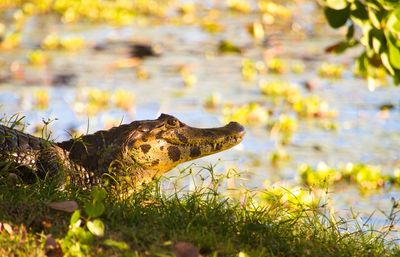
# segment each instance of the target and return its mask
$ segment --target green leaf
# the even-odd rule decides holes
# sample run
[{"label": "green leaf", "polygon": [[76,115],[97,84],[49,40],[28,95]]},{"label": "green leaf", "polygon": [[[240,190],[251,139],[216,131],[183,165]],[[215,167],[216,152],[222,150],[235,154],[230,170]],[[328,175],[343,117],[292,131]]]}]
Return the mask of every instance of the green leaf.
[{"label": "green leaf", "polygon": [[347,7],[348,6],[348,2],[345,0],[326,0],[326,6],[332,9],[339,10],[341,10]]},{"label": "green leaf", "polygon": [[399,85],[400,83],[400,70],[395,70],[395,75],[393,76],[393,80],[395,85]]},{"label": "green leaf", "polygon": [[390,13],[387,20],[386,26],[388,29],[390,31],[394,33],[400,33],[400,7]]},{"label": "green leaf", "polygon": [[96,202],[92,203],[93,202],[88,202],[84,205],[84,209],[86,213],[89,217],[91,217],[95,218],[100,216],[104,213],[105,209],[105,208],[104,204],[100,202]]},{"label": "green leaf", "polygon": [[328,7],[326,7],[324,8],[324,12],[330,26],[334,28],[338,28],[344,25],[347,21],[350,16],[350,9],[348,5],[345,9],[339,10],[332,9]]},{"label": "green leaf", "polygon": [[368,20],[368,13],[365,6],[360,2],[359,1],[355,1],[351,6],[351,14],[352,18],[357,20],[362,21]]},{"label": "green leaf", "polygon": [[378,29],[381,29],[381,23],[382,17],[380,16],[383,16],[377,13],[379,12],[375,12],[373,9],[369,9],[368,11],[368,15],[369,19],[374,27]]},{"label": "green leaf", "polygon": [[393,43],[391,39],[389,39],[388,41],[387,39],[389,54],[389,58],[391,65],[397,69],[400,69],[400,51],[399,47],[398,47],[394,44]]},{"label": "green leaf", "polygon": [[73,226],[79,221],[81,214],[80,215],[80,210],[75,210],[77,211],[74,211],[70,219],[70,225]]},{"label": "green leaf", "polygon": [[353,38],[354,36],[354,24],[352,23],[349,27],[348,25],[348,29],[346,35],[347,40],[349,40]]},{"label": "green leaf", "polygon": [[90,244],[92,243],[94,238],[93,239],[93,234],[90,232],[81,227],[78,227],[74,234],[78,239],[79,241],[80,242],[84,244]]},{"label": "green leaf", "polygon": [[337,43],[327,47],[326,49],[325,47],[325,52],[329,53],[333,53],[338,54],[342,53],[349,48],[353,47],[354,46],[358,43],[356,40],[353,39],[351,40],[339,42]]},{"label": "green leaf", "polygon": [[375,0],[366,0],[365,3],[368,7],[376,10],[380,10],[383,9],[383,8],[380,3],[379,3]]},{"label": "green leaf", "polygon": [[399,0],[379,0],[379,2],[382,6],[384,9],[389,10],[393,9],[397,7],[399,3]]},{"label": "green leaf", "polygon": [[124,242],[118,241],[116,241],[112,239],[106,239],[103,243],[104,245],[115,248],[120,249],[118,250],[124,251],[129,250],[129,245]]},{"label": "green leaf", "polygon": [[391,76],[395,75],[395,72],[389,60],[389,57],[387,52],[384,52],[380,54],[382,63],[387,70],[390,74]]},{"label": "green leaf", "polygon": [[361,76],[366,76],[366,73],[368,68],[368,64],[367,57],[365,52],[363,52],[356,60],[356,73]]},{"label": "green leaf", "polygon": [[106,198],[107,193],[105,189],[100,187],[94,187],[91,192],[91,194],[93,198],[95,201],[99,201],[99,202],[103,200],[104,200],[105,196]]},{"label": "green leaf", "polygon": [[374,50],[375,53],[381,53],[383,49],[382,47],[386,45],[386,39],[382,31],[374,28],[372,28],[369,32],[369,44],[370,48]]},{"label": "green leaf", "polygon": [[97,219],[96,219],[92,221],[88,221],[87,224],[86,223],[88,229],[93,235],[101,237],[104,236],[105,227],[103,222],[101,220]]}]

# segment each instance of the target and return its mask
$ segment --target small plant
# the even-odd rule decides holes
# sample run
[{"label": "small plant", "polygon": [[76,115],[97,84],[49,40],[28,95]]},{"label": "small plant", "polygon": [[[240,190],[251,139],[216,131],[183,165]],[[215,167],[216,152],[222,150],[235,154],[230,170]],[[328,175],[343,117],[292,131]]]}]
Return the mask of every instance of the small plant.
[{"label": "small plant", "polygon": [[290,155],[282,148],[278,148],[278,149],[270,153],[268,157],[270,161],[273,166],[277,166],[283,162],[287,162],[291,160],[292,159]]},{"label": "small plant", "polygon": [[378,166],[368,165],[360,163],[348,163],[335,168],[330,167],[324,163],[319,163],[315,169],[309,165],[304,164],[299,167],[299,172],[301,180],[306,184],[321,187],[332,185],[343,181],[346,182],[354,183],[359,187],[362,192],[366,192],[369,190],[375,190],[383,187],[386,183],[390,183],[396,185],[397,181],[396,172],[392,175],[383,175],[382,169]]},{"label": "small plant", "polygon": [[226,40],[221,40],[219,43],[218,47],[218,51],[221,53],[225,53],[230,54],[228,53],[235,54],[240,54],[242,53],[242,49],[230,41]]},{"label": "small plant", "polygon": [[242,60],[241,69],[241,73],[244,80],[248,81],[252,81],[255,77],[257,74],[257,70],[256,65],[254,61],[250,59],[244,59]]},{"label": "small plant", "polygon": [[[103,222],[99,217],[105,212],[105,206],[104,202],[107,195],[105,189],[98,187],[94,187],[91,191],[91,199],[85,202],[83,209],[87,217],[83,217],[80,210],[74,211],[70,219],[69,229],[64,237],[60,240],[61,248],[64,254],[68,256],[77,256],[75,257],[87,256],[97,244],[95,243],[100,239],[105,237],[105,226]],[[107,246],[124,251],[129,250],[129,246],[123,242],[116,241],[112,239],[105,239],[102,243]]]},{"label": "small plant", "polygon": [[243,124],[255,125],[266,124],[269,118],[269,112],[267,109],[256,103],[249,103],[237,107],[226,105],[223,110],[224,120],[227,121],[236,121]]},{"label": "small plant", "polygon": [[121,89],[117,89],[113,95],[115,106],[121,109],[128,111],[132,109],[132,107],[135,103],[135,94],[132,92],[127,90]]},{"label": "small plant", "polygon": [[85,44],[85,41],[83,37],[77,36],[60,37],[55,34],[51,34],[44,38],[44,39],[41,44],[41,48],[48,50],[58,50],[56,49],[71,51],[75,51],[79,50],[83,48]]},{"label": "small plant", "polygon": [[274,17],[282,18],[287,19],[291,17],[292,13],[292,11],[288,8],[283,5],[278,3],[279,2],[275,2],[263,0],[258,0],[257,3],[260,10],[263,14],[268,14]]},{"label": "small plant", "polygon": [[318,70],[319,76],[323,77],[324,78],[338,79],[342,77],[342,72],[343,74],[344,69],[343,65],[337,64],[328,63],[324,62],[326,63],[322,63]]},{"label": "small plant", "polygon": [[40,110],[43,110],[48,108],[49,104],[49,94],[48,90],[44,89],[40,89],[36,91],[34,95],[34,99],[35,107]]},{"label": "small plant", "polygon": [[30,51],[27,55],[28,62],[33,65],[41,66],[47,64],[49,61],[49,57],[44,51],[38,50],[33,50],[35,51]]},{"label": "small plant", "polygon": [[249,4],[246,0],[227,0],[227,5],[229,9],[235,12],[244,13],[249,13],[251,10],[251,8]]},{"label": "small plant", "polygon": [[297,120],[294,118],[285,114],[281,114],[278,119],[274,120],[269,124],[270,132],[271,136],[276,137],[280,138],[279,139],[280,144],[285,145],[289,144],[295,131],[297,130],[298,126]]},{"label": "small plant", "polygon": [[277,58],[274,58],[267,60],[266,65],[268,69],[268,71],[273,72],[271,73],[281,74],[285,72],[286,72],[287,68],[287,64],[281,59]]},{"label": "small plant", "polygon": [[324,162],[320,162],[315,169],[310,166],[305,164],[301,165],[300,166],[298,170],[301,180],[302,181],[308,185],[315,186],[322,188],[323,188],[327,187],[340,180],[343,178],[342,174],[336,170],[330,167],[326,164]]},{"label": "small plant", "polygon": [[210,18],[206,17],[206,18],[202,20],[200,24],[202,29],[207,32],[209,33],[213,33],[213,34],[221,32],[224,30],[224,26],[218,22],[216,21],[211,20]]},{"label": "small plant", "polygon": [[264,38],[265,34],[264,28],[262,23],[260,22],[254,22],[250,24],[249,24],[247,28],[247,29],[249,33],[255,40],[260,41]]},{"label": "small plant", "polygon": [[330,109],[328,104],[326,101],[322,100],[317,96],[316,95],[312,95],[305,98],[300,98],[293,102],[292,105],[293,110],[301,117],[305,117],[312,118],[310,117],[319,118],[332,118],[336,116],[336,111]]},{"label": "small plant", "polygon": [[204,108],[209,109],[215,109],[219,104],[221,100],[221,98],[219,94],[214,92],[214,93],[210,94],[212,95],[207,96],[203,103]]},{"label": "small plant", "polygon": [[92,89],[89,90],[87,97],[87,108],[86,110],[89,115],[93,115],[99,112],[100,111],[105,109],[109,107],[110,101],[111,96],[109,91],[92,88]]},{"label": "small plant", "polygon": [[303,62],[296,62],[291,65],[291,71],[296,74],[300,74],[304,72],[305,68],[305,66]]},{"label": "small plant", "polygon": [[259,86],[261,93],[266,96],[270,97],[279,98],[277,97],[282,98],[288,101],[288,102],[292,102],[293,100],[298,98],[301,96],[300,93],[299,89],[293,85],[283,81],[274,81],[270,82],[268,81],[260,81]]},{"label": "small plant", "polygon": [[17,48],[20,45],[21,35],[19,32],[8,32],[10,33],[6,33],[3,39],[0,43],[0,49],[5,49],[5,50]]}]

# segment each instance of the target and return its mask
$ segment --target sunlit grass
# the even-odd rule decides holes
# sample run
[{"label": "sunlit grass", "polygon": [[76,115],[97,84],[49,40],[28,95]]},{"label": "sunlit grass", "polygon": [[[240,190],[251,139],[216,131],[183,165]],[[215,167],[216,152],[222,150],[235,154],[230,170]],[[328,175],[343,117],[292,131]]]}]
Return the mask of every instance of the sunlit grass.
[{"label": "sunlit grass", "polygon": [[[200,180],[187,174],[192,170],[182,170],[178,178],[157,181],[138,190],[133,195],[122,197],[118,193],[110,191],[103,198],[92,192],[72,185],[61,190],[52,181],[40,181],[34,185],[13,187],[0,182],[0,222],[8,227],[0,229],[0,253],[8,255],[28,256],[33,253],[40,256],[62,250],[70,256],[113,256],[121,254],[128,256],[172,256],[172,247],[178,242],[187,242],[196,247],[201,254],[209,256],[236,256],[240,253],[244,256],[397,256],[400,252],[400,248],[384,236],[386,232],[376,232],[361,225],[358,229],[343,220],[334,218],[329,212],[324,200],[313,196],[306,190],[297,189],[269,188],[261,192],[254,192],[238,188],[231,188],[228,195],[222,190],[229,176],[216,174],[211,166],[195,175],[204,179]],[[49,207],[49,203],[72,200],[79,204],[80,215],[55,210]],[[195,181],[191,191],[181,186],[191,180]],[[96,201],[105,207],[96,212]],[[88,209],[88,203],[94,206]]]}]

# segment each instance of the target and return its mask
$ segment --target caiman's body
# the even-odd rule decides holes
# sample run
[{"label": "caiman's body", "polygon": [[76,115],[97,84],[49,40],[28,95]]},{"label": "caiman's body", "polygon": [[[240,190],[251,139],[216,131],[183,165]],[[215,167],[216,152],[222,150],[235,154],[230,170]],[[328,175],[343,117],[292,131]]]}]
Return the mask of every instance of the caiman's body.
[{"label": "caiman's body", "polygon": [[97,184],[104,178],[111,178],[118,183],[134,187],[147,181],[160,176],[179,164],[188,161],[228,149],[239,143],[243,139],[244,129],[239,123],[232,122],[223,127],[203,129],[190,127],[181,122],[173,116],[162,114],[157,120],[151,120],[135,121],[129,124],[119,126],[106,131],[101,131],[59,143],[49,141],[0,125],[0,161],[2,166],[11,164],[19,177],[24,181],[32,182],[37,178],[51,177],[61,175],[63,179],[67,179],[74,183],[90,185]]}]

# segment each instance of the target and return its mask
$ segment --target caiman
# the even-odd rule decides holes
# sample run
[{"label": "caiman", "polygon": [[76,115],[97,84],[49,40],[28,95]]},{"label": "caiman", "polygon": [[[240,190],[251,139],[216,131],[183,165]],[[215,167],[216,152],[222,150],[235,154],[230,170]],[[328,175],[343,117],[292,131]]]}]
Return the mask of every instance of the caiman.
[{"label": "caiman", "polygon": [[8,127],[0,125],[0,162],[4,168],[7,163],[6,169],[26,183],[30,183],[48,177],[61,176],[61,180],[87,186],[101,183],[105,177],[119,184],[123,184],[133,188],[162,175],[181,163],[219,152],[230,148],[241,142],[245,132],[243,127],[238,122],[231,122],[223,127],[213,128],[198,128],[190,127],[171,115],[161,114],[157,119],[136,121],[106,130],[99,131],[62,142],[56,142],[36,137]]}]

